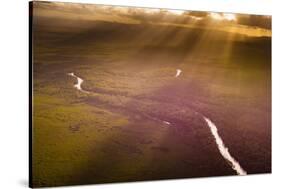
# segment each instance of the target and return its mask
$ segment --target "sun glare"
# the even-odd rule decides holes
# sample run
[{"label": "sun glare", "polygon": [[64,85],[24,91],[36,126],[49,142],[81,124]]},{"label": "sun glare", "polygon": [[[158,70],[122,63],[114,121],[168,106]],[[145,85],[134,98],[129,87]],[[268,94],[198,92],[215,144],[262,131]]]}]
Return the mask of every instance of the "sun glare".
[{"label": "sun glare", "polygon": [[235,14],[226,13],[220,14],[222,13],[210,13],[210,17],[215,20],[222,20],[235,21],[236,19],[236,18]]},{"label": "sun glare", "polygon": [[202,17],[190,16],[189,17],[195,20],[202,20],[203,18]]},{"label": "sun glare", "polygon": [[144,10],[144,12],[151,14],[155,13],[159,13],[160,11],[160,9],[150,8],[146,9],[142,9]]},{"label": "sun glare", "polygon": [[235,21],[236,19],[236,18],[235,14],[232,14],[227,13],[223,14],[223,15],[226,20],[232,21]]},{"label": "sun glare", "polygon": [[168,12],[176,15],[181,15],[186,11],[180,10],[168,10]]}]

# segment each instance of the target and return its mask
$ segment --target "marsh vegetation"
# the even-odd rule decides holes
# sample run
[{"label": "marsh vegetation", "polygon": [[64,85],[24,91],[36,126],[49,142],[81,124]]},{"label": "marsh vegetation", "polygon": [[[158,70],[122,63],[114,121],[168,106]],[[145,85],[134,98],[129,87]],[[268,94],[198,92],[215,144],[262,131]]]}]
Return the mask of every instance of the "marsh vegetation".
[{"label": "marsh vegetation", "polygon": [[[271,38],[268,34],[269,30],[249,26],[247,32],[243,33],[240,27],[233,24],[229,30],[220,22],[216,20],[200,23],[190,21],[181,25],[146,22],[146,17],[128,16],[113,12],[107,16],[96,5],[87,5],[76,14],[70,8],[63,4],[36,2],[34,6],[33,39],[33,160],[33,175],[32,182],[34,186],[53,186],[149,180],[231,175],[237,174],[220,154],[208,125],[198,112],[210,118],[215,124],[221,137],[233,156],[249,174],[271,172]],[[86,93],[74,87],[78,78],[72,77],[69,73],[83,79],[82,88]],[[171,15],[164,18],[172,23],[183,23],[182,19]],[[175,77],[177,69],[181,71],[179,76]],[[161,18],[154,16],[155,22]]]}]

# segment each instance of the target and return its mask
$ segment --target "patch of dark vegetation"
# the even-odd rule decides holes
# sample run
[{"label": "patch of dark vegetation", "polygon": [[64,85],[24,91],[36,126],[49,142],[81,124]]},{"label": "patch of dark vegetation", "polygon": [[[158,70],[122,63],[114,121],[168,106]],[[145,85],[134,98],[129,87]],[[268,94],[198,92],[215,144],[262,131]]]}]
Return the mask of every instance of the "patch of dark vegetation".
[{"label": "patch of dark vegetation", "polygon": [[72,132],[76,132],[80,131],[80,125],[76,124],[77,125],[71,125],[69,126],[69,130]]},{"label": "patch of dark vegetation", "polygon": [[148,145],[153,143],[153,141],[148,139],[142,139],[138,142],[142,144]]},{"label": "patch of dark vegetation", "polygon": [[152,150],[156,150],[161,152],[166,153],[170,151],[168,148],[164,147],[156,146],[152,146],[151,148]]},{"label": "patch of dark vegetation", "polygon": [[134,145],[136,144],[126,144],[119,141],[113,140],[113,143],[116,144],[118,150],[119,147],[122,151],[125,151],[125,153],[132,154],[130,153],[135,154],[143,154],[141,150]]}]

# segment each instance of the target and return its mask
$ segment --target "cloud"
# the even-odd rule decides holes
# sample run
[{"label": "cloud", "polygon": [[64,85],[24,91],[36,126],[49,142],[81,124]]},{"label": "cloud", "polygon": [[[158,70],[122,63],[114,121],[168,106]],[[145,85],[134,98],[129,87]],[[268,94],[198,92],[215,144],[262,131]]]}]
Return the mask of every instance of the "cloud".
[{"label": "cloud", "polygon": [[262,28],[271,30],[271,16],[252,15],[248,15],[238,14],[237,17],[237,23],[240,24],[250,26]]},{"label": "cloud", "polygon": [[[198,26],[204,26],[211,21],[216,18],[212,18],[212,14],[221,15],[222,18],[226,18],[224,13],[216,13],[201,11],[187,11],[147,8],[126,7],[118,6],[111,6],[99,5],[85,4],[54,2],[35,2],[35,6],[40,9],[56,11],[62,13],[60,15],[67,14],[69,18],[76,18],[83,16],[84,19],[89,17],[89,20],[102,20],[109,21],[111,20],[115,22],[117,21],[125,23],[148,23],[161,24],[165,23],[174,24],[188,24],[196,22]],[[254,27],[271,30],[271,16],[252,15],[240,14],[230,14],[235,16],[235,19],[219,19],[216,21],[220,20],[221,24],[228,25],[228,24],[232,26],[236,24],[252,27]]]}]

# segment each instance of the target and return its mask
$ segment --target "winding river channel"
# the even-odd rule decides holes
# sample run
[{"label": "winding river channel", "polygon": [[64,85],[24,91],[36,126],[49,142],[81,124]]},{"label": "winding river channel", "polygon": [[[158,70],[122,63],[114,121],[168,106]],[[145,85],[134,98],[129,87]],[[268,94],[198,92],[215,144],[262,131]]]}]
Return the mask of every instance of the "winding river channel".
[{"label": "winding river channel", "polygon": [[175,77],[179,77],[182,71],[183,70],[178,69],[177,68]]},{"label": "winding river channel", "polygon": [[67,74],[77,79],[77,83],[75,85],[74,83],[74,88],[75,88],[80,91],[84,93],[90,93],[90,92],[83,89],[82,88],[81,86],[84,81],[83,79],[77,76],[72,72],[73,73],[69,73]]},{"label": "winding river channel", "polygon": [[[239,162],[234,159],[230,153],[228,149],[225,145],[223,141],[218,132],[218,130],[215,124],[208,118],[200,113],[197,112],[197,114],[201,115],[204,120],[208,126],[215,141],[218,149],[223,158],[229,163],[234,171],[239,175],[247,175],[247,172],[240,166]],[[74,84],[74,88],[84,93],[90,93],[90,92],[83,89],[82,86],[81,86],[84,81],[84,80],[76,75],[72,72],[73,73],[68,73],[68,75],[73,77],[77,79],[77,82],[78,83]],[[182,71],[183,70],[178,69],[177,68],[175,77],[179,77]],[[161,121],[166,125],[172,125],[170,122],[166,121]]]},{"label": "winding river channel", "polygon": [[228,150],[228,149],[225,145],[221,137],[219,136],[217,127],[216,126],[209,118],[205,117],[203,117],[209,127],[214,138],[218,148],[221,154],[224,158],[225,160],[231,164],[233,170],[237,172],[238,175],[247,175],[247,173],[240,165],[231,155]]}]

